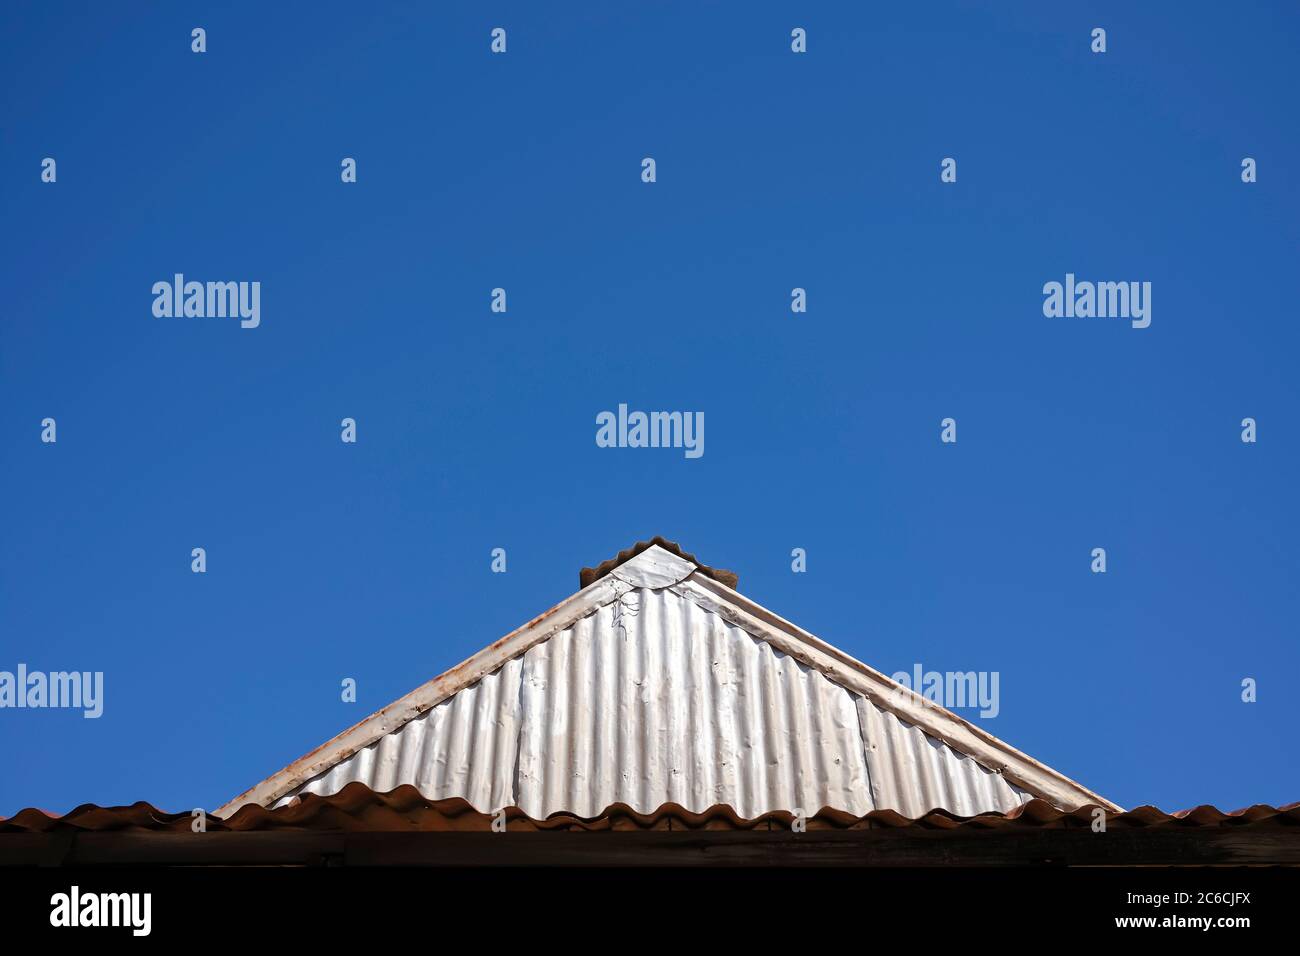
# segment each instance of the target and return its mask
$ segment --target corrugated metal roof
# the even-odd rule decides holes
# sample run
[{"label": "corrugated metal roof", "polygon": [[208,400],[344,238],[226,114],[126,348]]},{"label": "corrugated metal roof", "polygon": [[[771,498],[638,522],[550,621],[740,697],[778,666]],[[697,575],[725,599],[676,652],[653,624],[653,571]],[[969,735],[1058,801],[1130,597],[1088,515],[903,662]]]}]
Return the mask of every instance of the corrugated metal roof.
[{"label": "corrugated metal roof", "polygon": [[357,781],[377,791],[388,791],[407,783],[432,798],[461,797],[485,812],[516,804],[514,773],[520,728],[520,674],[524,661],[518,657],[486,677],[342,761],[322,775],[278,801],[282,806],[298,793],[332,794]]},{"label": "corrugated metal roof", "polygon": [[431,798],[462,797],[483,813],[514,805],[536,819],[560,812],[593,817],[612,804],[624,804],[644,813],[670,802],[696,812],[724,803],[746,818],[772,811],[834,807],[857,815],[884,807],[917,814],[938,805],[959,814],[1012,809],[1029,797],[1004,779],[721,618],[671,590],[634,589],[501,668],[280,799],[281,806],[300,793],[333,794],[355,780],[381,792],[409,783]]},{"label": "corrugated metal roof", "polygon": [[670,803],[698,813],[720,804],[747,818],[770,812],[830,807],[855,816],[886,808],[911,816],[939,807],[959,815],[1011,810],[1036,795],[1066,806],[1108,802],[958,717],[904,692],[882,675],[735,593],[676,553],[652,545],[593,581],[582,591],[469,660],[357,725],[217,811],[225,817],[247,802],[283,806],[302,794],[330,795],[355,781],[381,792],[409,783],[430,799],[463,798],[482,813],[513,805],[538,820],[560,812],[596,817],[607,806],[623,804],[643,814]]},{"label": "corrugated metal roof", "polygon": [[942,808],[959,815],[971,815],[992,811],[1008,811],[1030,799],[1032,795],[1008,782],[973,759],[924,734],[920,729],[875,706],[864,697],[856,697],[870,773],[873,804],[878,809],[892,809],[905,816],[919,816],[933,808]]},{"label": "corrugated metal roof", "polygon": [[[381,794],[355,782],[336,794],[324,797],[307,794],[296,804],[269,810],[251,803],[224,821],[210,818],[208,832],[292,830],[337,831],[491,831],[493,815],[479,812],[462,798],[431,800],[409,785]],[[560,813],[547,819],[533,819],[517,808],[506,809],[507,830],[565,831],[713,829],[753,830],[791,828],[792,814],[777,811],[748,819],[727,806],[716,806],[698,814],[671,803],[645,814],[621,804],[608,807],[592,818]],[[907,828],[938,830],[1023,828],[1044,829],[1090,828],[1094,819],[1093,806],[1064,811],[1043,800],[1035,799],[1006,812],[967,816],[936,808],[912,818],[887,809],[857,816],[825,807],[807,819],[808,829]],[[191,833],[193,818],[189,812],[166,813],[143,801],[129,806],[103,807],[87,804],[59,817],[31,807],[0,821],[0,834],[82,831],[145,830]],[[1290,827],[1300,826],[1299,802],[1277,807],[1262,804],[1226,813],[1208,804],[1171,814],[1148,806],[1106,816],[1109,829],[1142,828]]]}]

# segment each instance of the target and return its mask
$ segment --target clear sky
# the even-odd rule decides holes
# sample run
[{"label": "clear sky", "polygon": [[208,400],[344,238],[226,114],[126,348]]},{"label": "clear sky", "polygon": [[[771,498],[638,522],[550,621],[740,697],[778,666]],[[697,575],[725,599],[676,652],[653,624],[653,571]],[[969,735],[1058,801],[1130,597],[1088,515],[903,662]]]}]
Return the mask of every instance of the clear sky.
[{"label": "clear sky", "polygon": [[[980,726],[1122,805],[1235,807],[1300,800],[1297,752],[1300,407],[1296,401],[1300,9],[1293,4],[797,4],[4,3],[0,11],[0,271],[0,669],[103,671],[105,712],[0,709],[0,813],[147,800],[166,809],[212,808],[577,590],[579,569],[655,533],[738,575],[743,593],[877,668],[998,671],[1001,713]],[[704,412],[706,452],[596,447],[595,415],[618,407]],[[261,282],[260,326],[219,318],[155,318],[151,286],[180,272],[192,280]],[[1078,279],[1152,283],[1151,322],[1043,316],[1044,283]],[[507,29],[507,53],[492,55],[489,32]],[[792,28],[806,28],[808,53],[790,51]],[[207,53],[190,52],[193,27],[207,29]],[[341,183],[342,158],[357,159],[357,183]],[[790,311],[792,288],[807,289],[807,313]],[[342,418],[357,420],[357,443],[340,441]],[[1242,443],[1243,417],[1258,421],[1258,442]],[[1257,160],[1258,182],[1242,183],[1242,158]],[[794,547],[807,549],[807,573],[791,573]],[[957,182],[939,181],[944,157],[957,160]],[[507,313],[489,310],[495,287],[507,289]],[[957,443],[939,441],[945,417],[957,420]],[[1258,702],[1242,703],[1242,679],[1257,680]],[[207,573],[191,573],[193,548],[206,549]],[[1107,52],[1089,51],[1096,26],[1107,29]],[[642,158],[655,158],[657,182],[641,182]],[[57,443],[41,442],[44,418],[57,420]],[[507,549],[507,573],[490,571],[496,547]],[[1107,573],[1089,570],[1096,547],[1106,548]],[[340,700],[346,677],[358,681],[357,703]],[[43,158],[56,159],[57,181],[41,182]]]}]

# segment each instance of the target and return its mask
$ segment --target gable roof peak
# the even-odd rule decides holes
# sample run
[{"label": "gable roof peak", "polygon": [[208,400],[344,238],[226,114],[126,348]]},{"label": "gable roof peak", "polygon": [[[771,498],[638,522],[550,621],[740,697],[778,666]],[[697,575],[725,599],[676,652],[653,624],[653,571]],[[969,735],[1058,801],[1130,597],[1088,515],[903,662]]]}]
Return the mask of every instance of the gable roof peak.
[{"label": "gable roof peak", "polygon": [[[594,567],[583,567],[580,572],[580,587],[584,588],[630,563],[652,549],[667,553],[653,556],[650,560],[677,567],[667,559],[671,557],[688,563],[692,566],[691,571],[695,571],[734,590],[738,587],[738,575],[732,571],[714,568],[704,564],[693,555],[687,552],[677,543],[657,535],[649,539],[638,542],[609,559]],[[638,566],[642,571],[646,568],[646,562],[641,562]],[[614,575],[630,583],[627,576]],[[683,575],[668,584],[675,583],[687,575]],[[636,585],[662,587],[667,584],[653,585]],[[626,571],[626,575],[631,576],[632,571]]]},{"label": "gable roof peak", "polygon": [[[601,811],[599,785],[614,786],[658,762],[623,766],[621,752],[598,748],[591,732],[593,714],[607,721],[634,715],[645,725],[673,729],[677,747],[693,747],[696,738],[679,717],[692,709],[671,695],[707,685],[727,690],[707,695],[720,714],[710,725],[716,730],[745,708],[741,722],[766,721],[783,728],[772,740],[795,741],[791,712],[825,717],[838,731],[814,736],[828,765],[855,772],[842,756],[861,752],[865,767],[876,761],[875,783],[842,785],[838,803],[931,809],[919,805],[938,796],[956,805],[1001,809],[1007,800],[1038,796],[1066,809],[1095,804],[1119,812],[1116,805],[733,590],[735,575],[705,567],[674,543],[658,538],[642,542],[597,568],[583,570],[581,591],[348,729],[214,811],[223,819],[248,802],[270,807],[297,794],[364,778],[378,791],[420,778],[434,797],[474,793],[479,801],[501,807],[527,789],[535,811],[576,778],[594,781],[582,797],[593,814]],[[813,805],[800,786],[821,786],[811,776],[789,773],[806,749],[795,746],[760,765],[781,768],[784,790],[744,787],[738,738],[724,733],[707,737],[726,758],[709,762],[733,805],[755,800],[786,808]],[[797,707],[784,693],[752,696],[740,692],[736,675],[743,671],[767,688],[788,659],[789,687],[812,686],[819,704]],[[585,670],[569,672],[574,661],[593,661],[596,645],[613,654],[631,653],[630,663],[604,672],[595,684]],[[718,674],[716,659],[689,654],[705,644],[686,639],[698,633],[725,643],[735,668]],[[611,760],[596,773],[552,769],[575,753],[591,759],[598,751]],[[695,680],[663,680],[679,657],[681,666],[699,666]],[[628,695],[625,711],[611,710],[596,686]],[[622,597],[637,588],[650,592],[625,619]],[[569,740],[552,758],[538,741]],[[442,756],[426,758],[426,734],[432,734]],[[494,726],[499,733],[471,733],[468,745],[461,729]],[[505,728],[502,760],[495,757],[500,728]],[[480,739],[493,742],[484,755],[472,750]],[[581,688],[583,693],[551,692],[552,677],[559,688]],[[524,768],[514,756],[527,750],[533,762]],[[658,676],[651,691],[643,686],[652,669]],[[716,787],[695,795],[716,802]],[[780,654],[747,652],[763,644]],[[571,811],[572,795],[555,805]],[[689,652],[668,658],[671,647]],[[648,599],[653,615],[640,614]]]}]

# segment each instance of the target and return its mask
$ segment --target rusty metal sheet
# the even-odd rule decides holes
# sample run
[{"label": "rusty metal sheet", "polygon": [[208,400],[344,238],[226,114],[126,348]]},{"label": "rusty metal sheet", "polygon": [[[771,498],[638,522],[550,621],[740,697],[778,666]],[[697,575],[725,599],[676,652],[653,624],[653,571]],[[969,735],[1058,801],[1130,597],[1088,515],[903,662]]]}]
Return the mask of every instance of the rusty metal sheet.
[{"label": "rusty metal sheet", "polygon": [[[490,831],[493,818],[458,797],[432,801],[408,785],[380,794],[359,783],[354,783],[328,798],[309,795],[291,806],[270,810],[250,803],[225,820],[208,819],[209,832],[273,831],[280,829],[331,831]],[[713,807],[700,814],[670,803],[644,815],[622,805],[607,807],[594,819],[563,813],[544,820],[533,819],[514,807],[506,811],[508,829],[563,831],[720,829],[740,830],[789,829],[793,820],[789,813],[777,812],[747,819],[726,806]],[[820,811],[807,820],[809,830],[869,827],[939,830],[1029,828],[1088,830],[1093,821],[1093,806],[1064,811],[1043,800],[1037,798],[1010,811],[968,817],[935,810],[913,819],[885,809],[858,816],[831,810]],[[126,830],[191,832],[193,819],[189,810],[169,814],[143,801],[128,806],[102,807],[86,803],[61,816],[28,807],[7,818],[0,817],[0,840],[7,834]],[[1172,814],[1146,805],[1106,817],[1111,829],[1276,827],[1300,833],[1300,801],[1281,806],[1259,804],[1227,813],[1207,804]]]}]

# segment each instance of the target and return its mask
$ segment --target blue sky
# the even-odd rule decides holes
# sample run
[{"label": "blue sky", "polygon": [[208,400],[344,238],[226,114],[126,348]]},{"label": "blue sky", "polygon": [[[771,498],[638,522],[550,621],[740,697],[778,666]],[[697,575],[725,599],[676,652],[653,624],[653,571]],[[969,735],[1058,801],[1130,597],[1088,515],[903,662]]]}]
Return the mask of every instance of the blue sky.
[{"label": "blue sky", "polygon": [[[1292,4],[1140,4],[752,4],[24,4],[0,11],[3,314],[0,333],[0,669],[104,671],[105,714],[0,709],[0,813],[148,800],[166,809],[212,808],[576,590],[578,569],[656,533],[739,575],[743,593],[879,669],[997,670],[1002,712],[984,728],[1122,805],[1229,807],[1300,800],[1294,732],[1298,701],[1296,281],[1300,14]],[[596,448],[595,415],[618,406],[704,411],[707,451]],[[153,317],[151,286],[179,272],[192,279],[261,281],[261,323]],[[1043,317],[1041,286],[1065,277],[1152,282],[1152,323]],[[508,29],[507,55],[488,52],[492,27]],[[489,312],[491,288],[507,289],[509,313]],[[342,157],[358,160],[358,183],[340,183]],[[958,420],[958,443],[939,442],[942,418]],[[190,52],[192,27],[207,28],[208,53]],[[789,51],[794,26],[808,30],[808,54]],[[1092,27],[1107,28],[1108,52],[1090,53]],[[341,418],[357,419],[357,444],[339,441]],[[941,158],[957,159],[958,182],[940,183]],[[808,313],[791,314],[793,287],[807,288]],[[193,547],[207,549],[208,573],[190,573]],[[1090,573],[1092,548],[1107,549],[1107,574]],[[1258,160],[1258,183],[1240,182],[1244,156]],[[793,547],[807,549],[808,573],[790,572]],[[339,700],[343,677],[358,681],[358,703]],[[507,549],[508,573],[490,573],[494,547]],[[1258,420],[1258,443],[1239,440],[1245,416]],[[44,417],[57,419],[57,444],[39,440]],[[644,156],[657,159],[657,183],[640,182]],[[39,181],[45,156],[57,159],[57,183]],[[1244,677],[1258,680],[1258,702],[1240,701]]]}]

